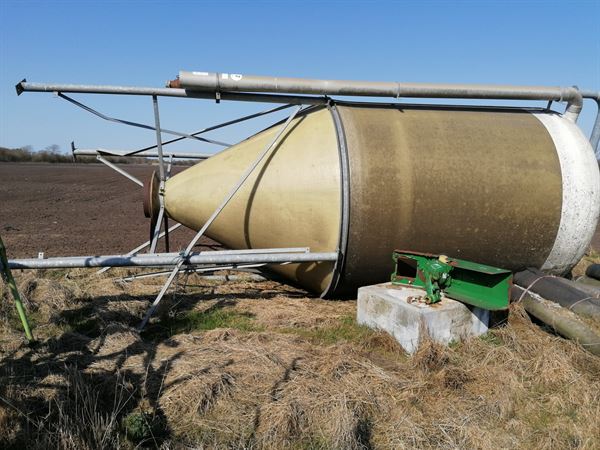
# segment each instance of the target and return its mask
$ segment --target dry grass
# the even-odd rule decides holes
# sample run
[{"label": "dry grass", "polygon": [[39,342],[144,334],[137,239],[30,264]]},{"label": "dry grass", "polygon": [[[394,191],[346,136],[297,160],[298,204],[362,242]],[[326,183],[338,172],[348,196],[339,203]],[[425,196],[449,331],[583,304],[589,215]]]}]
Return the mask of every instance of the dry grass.
[{"label": "dry grass", "polygon": [[512,309],[507,326],[447,349],[426,341],[415,356],[407,357],[389,336],[360,327],[354,322],[355,302],[339,302],[308,298],[305,292],[272,282],[232,282],[219,286],[191,276],[165,303],[159,317],[142,336],[133,331],[161,280],[137,281],[128,285],[76,271],[42,274],[16,274],[41,341],[36,348],[25,347],[11,308],[3,300],[0,312],[0,448],[134,448],[136,444],[126,438],[124,422],[140,422],[147,432],[145,446],[168,448],[366,449],[373,448],[495,448],[600,448],[600,359],[532,324],[518,304]]},{"label": "dry grass", "polygon": [[574,279],[585,274],[587,267],[592,264],[600,264],[600,252],[590,247],[586,253],[577,265],[573,268],[572,273]]}]

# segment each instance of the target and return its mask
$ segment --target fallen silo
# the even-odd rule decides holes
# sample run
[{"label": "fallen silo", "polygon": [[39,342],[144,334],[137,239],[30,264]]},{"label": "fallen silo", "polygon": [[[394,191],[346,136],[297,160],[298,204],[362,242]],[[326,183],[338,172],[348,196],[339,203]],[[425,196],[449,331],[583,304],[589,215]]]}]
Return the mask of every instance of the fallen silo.
[{"label": "fallen silo", "polygon": [[[600,208],[600,175],[592,147],[570,116],[541,109],[473,107],[336,102],[326,106],[314,106],[300,113],[285,131],[277,146],[266,156],[205,234],[233,249],[308,246],[314,252],[340,251],[339,261],[274,266],[273,269],[310,290],[328,297],[352,295],[358,287],[388,280],[392,269],[391,254],[394,248],[449,255],[513,270],[535,267],[553,273],[565,273],[582,257],[597,225]],[[200,229],[239,178],[279,130],[278,124],[168,179],[164,191],[164,205],[168,216],[195,230]]]}]

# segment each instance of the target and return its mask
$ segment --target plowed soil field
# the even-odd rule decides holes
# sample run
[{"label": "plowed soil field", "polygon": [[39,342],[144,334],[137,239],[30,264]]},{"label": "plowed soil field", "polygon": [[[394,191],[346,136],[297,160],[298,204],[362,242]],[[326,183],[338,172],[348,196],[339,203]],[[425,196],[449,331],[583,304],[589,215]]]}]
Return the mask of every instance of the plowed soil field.
[{"label": "plowed soil field", "polygon": [[[37,257],[38,252],[44,252],[46,257],[127,253],[149,238],[149,219],[144,217],[142,204],[143,190],[137,185],[104,165],[96,164],[62,164],[0,163],[0,232],[11,258]],[[185,246],[193,236],[193,231],[181,228],[173,233],[170,241],[172,251]],[[142,181],[148,179],[155,167],[150,165],[131,165],[121,166]],[[185,167],[174,167],[174,174]]]}]

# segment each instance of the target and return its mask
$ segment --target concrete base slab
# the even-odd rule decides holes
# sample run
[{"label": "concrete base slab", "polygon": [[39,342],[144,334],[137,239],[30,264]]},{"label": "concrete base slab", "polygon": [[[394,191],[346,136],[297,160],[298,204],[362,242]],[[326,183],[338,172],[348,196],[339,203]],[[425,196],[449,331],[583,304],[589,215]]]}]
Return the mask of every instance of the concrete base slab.
[{"label": "concrete base slab", "polygon": [[414,300],[425,295],[423,290],[384,283],[382,284],[362,287],[358,289],[357,318],[358,323],[377,329],[384,330],[391,334],[408,353],[414,353],[417,349],[422,338],[426,333],[434,341],[444,344],[459,341],[467,337],[480,335],[487,332],[489,321],[489,311],[479,308],[467,306],[457,301],[444,297],[438,303],[430,305]]}]

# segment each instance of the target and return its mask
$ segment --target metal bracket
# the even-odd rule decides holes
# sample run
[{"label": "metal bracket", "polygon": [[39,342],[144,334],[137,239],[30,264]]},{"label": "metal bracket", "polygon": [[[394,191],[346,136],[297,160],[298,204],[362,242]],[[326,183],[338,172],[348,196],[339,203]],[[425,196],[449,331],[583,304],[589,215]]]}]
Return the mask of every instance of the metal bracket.
[{"label": "metal bracket", "polygon": [[443,293],[456,300],[481,308],[491,310],[503,310],[508,308],[512,283],[512,272],[508,270],[449,257],[442,255],[397,250],[393,254],[393,259],[396,265],[391,278],[392,284],[421,288],[426,291],[426,303],[433,304],[441,301]]}]

